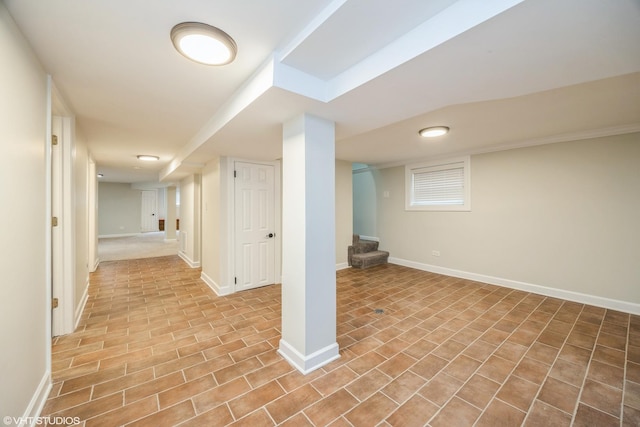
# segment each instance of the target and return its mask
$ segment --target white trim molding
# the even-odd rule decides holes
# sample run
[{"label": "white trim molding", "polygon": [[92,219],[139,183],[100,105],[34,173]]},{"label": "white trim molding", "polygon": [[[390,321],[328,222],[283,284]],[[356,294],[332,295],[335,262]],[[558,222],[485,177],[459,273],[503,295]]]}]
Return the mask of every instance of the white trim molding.
[{"label": "white trim molding", "polygon": [[[349,266],[347,262],[342,262],[344,263],[340,263],[336,264],[336,271],[337,271],[349,268]],[[281,281],[280,282],[281,284]]]},{"label": "white trim molding", "polygon": [[306,375],[311,372],[324,366],[340,357],[338,344],[334,343],[306,356],[297,351],[296,349],[285,341],[281,339],[278,351],[276,351],[294,367],[303,374]]},{"label": "white trim molding", "polygon": [[93,270],[92,268],[91,272],[95,272],[99,266],[100,262],[100,261],[99,257],[96,257],[95,262],[94,266],[93,264]]},{"label": "white trim molding", "polygon": [[142,234],[143,233],[126,233],[122,234],[114,234],[102,235],[98,235],[98,238],[110,238],[125,237],[138,236]]},{"label": "white trim molding", "polygon": [[[28,406],[22,416],[20,420],[29,420],[31,423],[27,425],[33,426],[40,423],[37,422],[46,402],[49,394],[52,388],[51,371],[47,370],[41,380]],[[21,426],[25,424],[18,424]],[[4,417],[7,414],[3,414]]]},{"label": "white trim molding", "polygon": [[202,265],[199,261],[195,261],[191,260],[185,252],[179,250],[178,255],[183,261],[184,261],[192,268],[198,268]]},{"label": "white trim molding", "polygon": [[233,294],[234,290],[232,286],[220,286],[212,279],[203,272],[200,277],[213,291],[217,296],[223,296]]},{"label": "white trim molding", "polygon": [[88,293],[90,281],[89,276],[87,278],[84,291],[82,296],[80,302],[76,308],[74,318],[74,331],[76,330],[79,324],[80,320],[88,299]]},{"label": "white trim molding", "polygon": [[420,270],[460,278],[481,282],[504,287],[567,300],[584,304],[587,304],[637,315],[640,315],[640,304],[618,300],[566,290],[507,279],[453,269],[396,258],[390,257],[389,263],[395,264]]}]

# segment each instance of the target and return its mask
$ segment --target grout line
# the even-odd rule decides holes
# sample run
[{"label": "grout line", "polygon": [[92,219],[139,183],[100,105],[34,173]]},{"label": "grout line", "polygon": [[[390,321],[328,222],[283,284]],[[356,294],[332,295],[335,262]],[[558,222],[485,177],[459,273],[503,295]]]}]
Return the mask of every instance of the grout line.
[{"label": "grout line", "polygon": [[625,357],[623,369],[622,397],[620,407],[620,427],[623,427],[624,411],[624,404],[627,391],[627,369],[628,363],[627,356],[629,352],[629,344],[631,332],[631,315],[629,315],[627,323],[627,332],[625,346]]},{"label": "grout line", "polygon": [[[582,394],[589,374],[589,370],[591,365],[599,337],[603,326],[605,321],[607,310],[605,309],[604,313],[597,332],[589,360],[585,369],[585,373],[581,384],[574,408],[573,413],[571,413],[571,423],[574,424],[575,420],[579,406],[581,402]],[[570,332],[571,333],[575,327],[575,325]],[[581,314],[584,310],[584,306],[581,312]]]}]

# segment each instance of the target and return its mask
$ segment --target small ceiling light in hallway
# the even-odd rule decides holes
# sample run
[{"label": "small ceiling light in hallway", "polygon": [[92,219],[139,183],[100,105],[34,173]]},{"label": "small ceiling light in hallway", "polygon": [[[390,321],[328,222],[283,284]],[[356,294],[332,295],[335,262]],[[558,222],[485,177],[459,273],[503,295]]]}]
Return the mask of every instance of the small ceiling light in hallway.
[{"label": "small ceiling light in hallway", "polygon": [[434,137],[436,137],[444,135],[450,131],[449,127],[443,126],[436,126],[432,127],[428,127],[420,130],[419,133],[421,136],[429,138]]},{"label": "small ceiling light in hallway", "polygon": [[139,155],[138,154],[137,159],[144,161],[158,161],[159,159],[159,157],[158,156],[148,155]]},{"label": "small ceiling light in hallway", "polygon": [[225,32],[215,27],[203,23],[193,22],[184,22],[173,27],[171,31],[171,39],[176,49],[184,56],[196,62],[207,65],[223,65],[231,63],[235,58],[237,51],[237,46],[234,40]]}]

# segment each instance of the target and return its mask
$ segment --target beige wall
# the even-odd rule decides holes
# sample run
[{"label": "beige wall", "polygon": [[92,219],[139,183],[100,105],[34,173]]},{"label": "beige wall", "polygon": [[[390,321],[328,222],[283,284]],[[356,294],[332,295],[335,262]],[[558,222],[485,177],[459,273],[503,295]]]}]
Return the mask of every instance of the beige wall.
[{"label": "beige wall", "polygon": [[336,174],[335,180],[336,184],[335,196],[336,216],[335,222],[336,226],[336,263],[338,267],[347,267],[347,248],[352,243],[353,225],[353,214],[352,167],[351,162],[337,160],[335,168]]},{"label": "beige wall", "polygon": [[[376,180],[377,206],[377,226],[382,248],[390,251],[393,258],[436,267],[551,288],[569,296],[574,293],[596,296],[600,302],[609,299],[640,305],[640,222],[640,133],[546,145],[471,156],[471,212],[408,212],[404,210],[404,167],[398,167],[379,170]],[[441,252],[441,257],[432,256],[433,249]],[[389,198],[380,197],[383,191],[389,191]]]},{"label": "beige wall", "polygon": [[221,202],[221,178],[220,159],[217,158],[206,164],[202,171],[201,177],[202,187],[202,204],[201,241],[202,255],[201,259],[202,273],[215,283],[220,284],[222,280],[221,275],[221,248],[222,240],[220,230],[220,222],[221,214],[220,210]]},{"label": "beige wall", "polygon": [[89,271],[93,273],[98,266],[99,259],[98,254],[98,181],[95,161],[90,157],[89,162],[89,193],[88,208],[89,258]]},{"label": "beige wall", "polygon": [[141,229],[141,195],[140,190],[132,188],[130,184],[120,183],[100,182],[98,193],[98,232],[99,236],[140,233]]},{"label": "beige wall", "polygon": [[89,274],[92,262],[89,258],[90,253],[89,249],[89,245],[93,243],[95,238],[90,241],[89,230],[89,215],[92,213],[88,206],[90,186],[91,181],[89,175],[89,153],[85,142],[76,132],[75,138],[74,163],[75,198],[75,251],[76,273],[75,303],[74,308],[76,313],[78,307],[81,302],[89,282]]},{"label": "beige wall", "polygon": [[200,222],[200,200],[201,196],[200,192],[201,180],[200,174],[195,174],[184,178],[180,183],[180,234],[179,238],[181,242],[180,246],[181,248],[180,255],[192,266],[199,266],[200,262],[200,235],[201,231]]},{"label": "beige wall", "polygon": [[0,415],[16,417],[23,416],[29,409],[30,401],[46,386],[50,332],[48,328],[48,282],[47,239],[49,219],[47,213],[45,145],[47,130],[47,76],[15,25],[3,4],[0,2],[0,111],[2,122],[0,129],[0,143],[3,149],[0,158],[0,192],[4,201],[0,205],[0,223],[4,224],[0,252],[0,301],[4,302],[0,315],[0,341],[2,348],[0,355]]}]

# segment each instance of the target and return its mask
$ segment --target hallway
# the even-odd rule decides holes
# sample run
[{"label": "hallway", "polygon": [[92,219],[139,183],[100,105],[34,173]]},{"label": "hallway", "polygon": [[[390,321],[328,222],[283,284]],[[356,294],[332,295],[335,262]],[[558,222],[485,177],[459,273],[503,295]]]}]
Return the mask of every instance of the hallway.
[{"label": "hallway", "polygon": [[345,269],[337,272],[338,334],[342,358],[304,377],[277,354],[280,335],[280,286],[275,285],[217,298],[199,278],[200,270],[190,268],[177,256],[102,263],[91,277],[90,296],[77,332],[53,340],[53,389],[41,416],[79,417],[83,426],[192,426],[347,425],[515,426],[519,425],[630,426],[640,422],[640,317],[628,314],[388,264],[367,270]]}]

